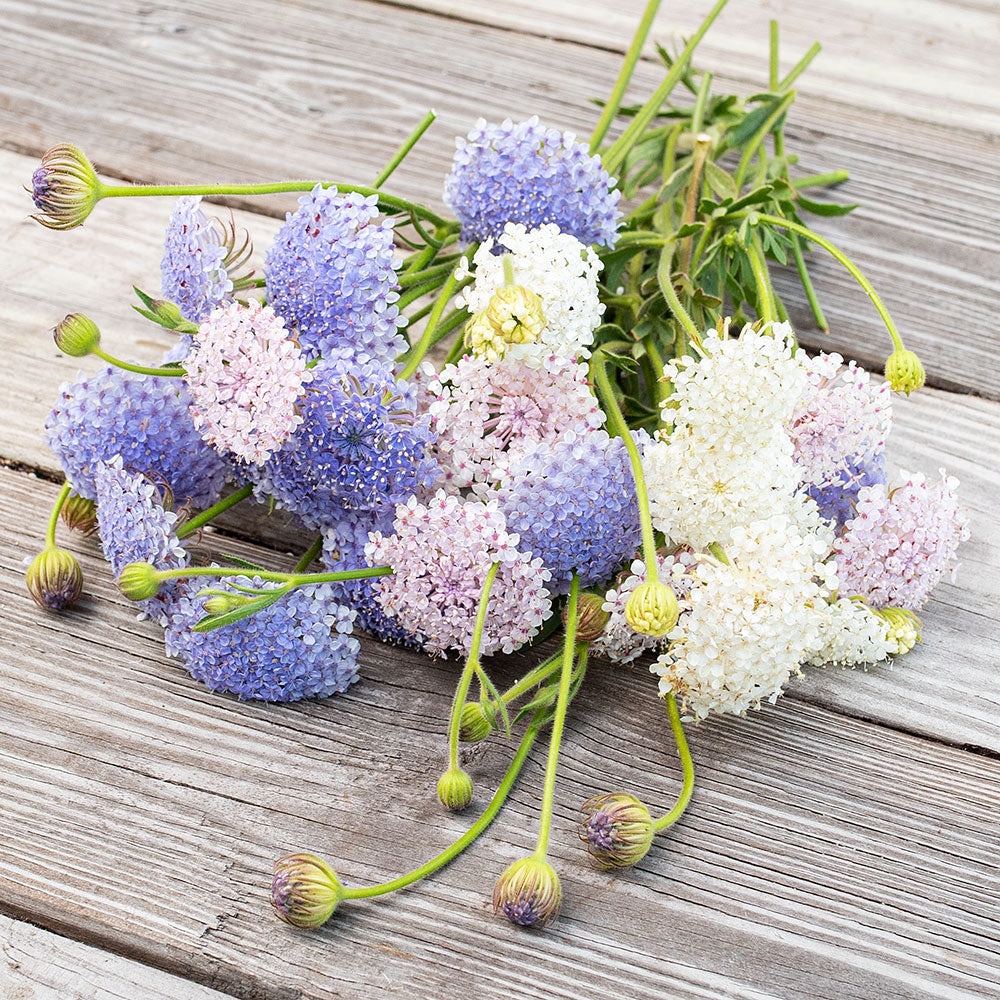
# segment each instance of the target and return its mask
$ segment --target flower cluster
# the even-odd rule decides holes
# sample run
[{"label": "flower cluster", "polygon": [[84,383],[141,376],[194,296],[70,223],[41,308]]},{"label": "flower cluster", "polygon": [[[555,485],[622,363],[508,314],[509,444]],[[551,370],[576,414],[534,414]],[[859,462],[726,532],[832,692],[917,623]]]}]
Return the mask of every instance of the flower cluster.
[{"label": "flower cluster", "polygon": [[233,283],[226,269],[227,248],[219,225],[206,217],[200,206],[201,197],[181,197],[175,204],[166,229],[161,267],[162,297],[178,306],[184,318],[199,323],[229,297],[233,289]]}]

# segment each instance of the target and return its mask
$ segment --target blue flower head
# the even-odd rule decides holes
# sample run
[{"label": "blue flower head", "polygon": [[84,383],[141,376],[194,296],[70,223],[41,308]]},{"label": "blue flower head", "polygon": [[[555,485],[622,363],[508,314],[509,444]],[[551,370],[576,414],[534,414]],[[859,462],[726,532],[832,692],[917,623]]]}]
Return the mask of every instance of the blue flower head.
[{"label": "blue flower head", "polygon": [[398,287],[393,258],[393,237],[391,221],[377,222],[377,198],[351,193],[341,195],[320,185],[300,199],[300,208],[288,217],[267,254],[264,266],[268,301],[296,333],[302,350],[309,356],[342,357],[360,362],[371,359],[392,361],[404,345],[398,329],[406,324],[397,309]]},{"label": "blue flower head", "polygon": [[507,520],[508,530],[521,536],[517,547],[540,559],[553,576],[548,588],[555,594],[568,594],[573,571],[579,572],[581,586],[588,587],[608,580],[637,548],[641,533],[633,476],[622,439],[612,439],[603,431],[596,431],[578,440],[539,445],[520,462],[498,492],[499,505]]},{"label": "blue flower head", "polygon": [[146,474],[152,481],[166,485],[172,492],[175,503],[207,508],[218,499],[227,477],[228,463],[201,438],[189,414],[190,396],[179,378],[138,375],[108,366],[90,376],[60,386],[60,398],[46,420],[46,440],[78,494],[95,500],[95,475],[97,462],[120,456],[126,469]]},{"label": "blue flower head", "polygon": [[522,224],[530,230],[551,222],[583,243],[613,246],[621,216],[618,206],[620,194],[598,156],[593,154],[570,133],[563,133],[541,126],[536,116],[515,125],[510,119],[498,125],[479,120],[466,139],[458,138],[452,170],[445,182],[444,201],[453,209],[462,225],[461,238],[465,244],[500,237],[507,222]]},{"label": "blue flower head", "polygon": [[[352,634],[355,612],[337,603],[329,584],[298,587],[268,607],[229,626],[202,633],[190,631],[204,615],[203,600],[196,596],[201,584],[189,580],[170,605],[165,632],[167,652],[182,659],[191,675],[212,690],[232,693],[242,699],[287,702],[344,692],[357,678],[357,656],[361,645]],[[236,577],[234,584],[268,589],[271,585],[258,578]],[[226,583],[221,583],[221,589],[233,589]]]},{"label": "blue flower head", "polygon": [[887,480],[885,453],[881,451],[849,459],[843,470],[836,475],[831,483],[823,487],[812,486],[805,492],[816,501],[821,515],[832,523],[838,532],[855,513],[854,506],[860,490],[865,487],[885,485]]},{"label": "blue flower head", "polygon": [[182,197],[177,201],[166,228],[163,257],[161,261],[161,285],[163,297],[177,305],[185,319],[199,323],[216,307],[228,298],[234,287],[226,268],[227,250],[220,227],[209,220],[200,209],[201,197]]},{"label": "blue flower head", "polygon": [[310,528],[333,527],[350,511],[390,512],[397,503],[407,501],[418,488],[431,485],[439,472],[436,463],[426,455],[432,438],[427,418],[416,415],[413,388],[394,379],[389,368],[374,362],[358,365],[341,360],[320,362],[314,369],[315,377],[300,405],[303,422],[279,450],[256,472],[259,495],[273,497],[279,505],[297,514]]}]

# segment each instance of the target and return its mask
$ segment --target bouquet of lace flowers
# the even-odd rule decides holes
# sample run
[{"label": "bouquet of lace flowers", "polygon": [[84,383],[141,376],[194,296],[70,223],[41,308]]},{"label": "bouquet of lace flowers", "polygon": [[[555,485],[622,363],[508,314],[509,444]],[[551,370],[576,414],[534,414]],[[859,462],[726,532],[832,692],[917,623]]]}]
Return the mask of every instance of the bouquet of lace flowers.
[{"label": "bouquet of lace flowers", "polygon": [[[458,144],[443,196],[455,219],[388,193],[386,183],[435,118],[430,112],[370,186],[326,182],[112,187],[71,144],[50,149],[31,180],[38,221],[56,230],[79,226],[103,197],[178,196],[166,229],[160,298],[138,290],[140,315],[176,334],[176,347],[151,367],[109,356],[91,319],[72,313],[55,327],[56,345],[70,357],[98,356],[105,366],[62,386],[45,433],[67,476],[26,584],[40,606],[57,611],[78,599],[84,581],[75,557],[55,543],[57,523],[98,536],[122,593],[164,629],[166,650],[211,689],[265,702],[331,696],[357,680],[360,632],[436,656],[461,658],[438,797],[449,810],[470,805],[473,781],[460,765],[459,744],[520,731],[518,750],[486,809],[461,838],[423,866],[379,886],[345,887],[321,857],[294,853],[276,862],[271,898],[277,916],[299,927],[320,926],[344,899],[385,894],[431,874],[480,836],[501,807],[539,733],[550,732],[536,849],[498,876],[494,908],[519,925],[544,925],[560,911],[560,879],[545,859],[566,708],[584,681],[588,657],[651,665],[684,769],[679,800],[659,817],[630,793],[600,793],[583,804],[580,837],[598,867],[633,866],[689,805],[695,778],[683,722],[772,703],[802,667],[874,665],[910,651],[919,640],[919,611],[968,534],[953,478],[886,472],[893,392],[918,390],[925,374],[867,279],[841,251],[802,220],[851,210],[807,196],[847,174],[795,177],[783,130],[796,79],[819,50],[817,45],[781,78],[773,24],[769,89],[746,100],[711,93],[712,75],[692,69],[691,56],[726,0],[678,52],[659,48],[666,78],[642,105],[622,102],[658,4],[652,0],[588,143],[537,121],[478,123]],[[865,289],[893,340],[883,380],[834,354],[809,355],[799,346],[769,274],[773,265],[795,265],[819,328],[827,328],[805,264],[809,247],[829,252]],[[198,566],[192,543],[214,518],[250,497],[287,511],[313,539],[290,574],[237,560]],[[250,237],[206,213],[201,197],[302,192],[255,275]],[[481,658],[530,646],[560,629],[560,649],[502,692],[491,682]]]}]

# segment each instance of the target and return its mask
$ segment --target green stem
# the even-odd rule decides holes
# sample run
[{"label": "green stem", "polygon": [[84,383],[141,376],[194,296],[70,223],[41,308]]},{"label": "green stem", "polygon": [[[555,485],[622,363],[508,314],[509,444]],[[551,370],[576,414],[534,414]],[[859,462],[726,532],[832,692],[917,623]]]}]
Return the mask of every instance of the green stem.
[{"label": "green stem", "polygon": [[651,363],[654,375],[653,381],[650,388],[659,413],[662,405],[671,395],[670,388],[662,378],[664,367],[664,363],[656,343],[655,335],[651,334],[643,339],[643,344],[645,351],[645,355]]},{"label": "green stem", "polygon": [[675,245],[662,248],[658,266],[658,281],[660,289],[675,318],[687,334],[692,343],[700,347],[702,342],[701,335],[693,320],[680,301],[673,284],[673,258]]},{"label": "green stem", "polygon": [[373,188],[380,188],[391,175],[437,117],[433,109],[428,111],[424,117],[390,160],[382,171],[373,182]]},{"label": "green stem", "polygon": [[186,374],[183,368],[168,368],[139,366],[118,359],[98,347],[92,348],[92,353],[108,363],[119,368],[136,373],[145,375],[160,376],[182,377]]},{"label": "green stem", "polygon": [[631,43],[614,86],[591,138],[590,149],[591,154],[596,153],[618,111],[649,33],[661,0],[649,0],[648,4]]},{"label": "green stem", "polygon": [[[693,223],[695,218],[698,200],[701,191],[702,171],[713,141],[707,134],[698,134],[695,139],[695,144],[692,156],[692,174],[688,190],[683,221],[685,225]],[[680,264],[680,272],[688,276],[691,258],[693,234],[684,238],[682,245]]]},{"label": "green stem", "polygon": [[785,95],[767,118],[758,129],[745,148],[734,176],[734,182],[737,192],[741,191],[748,168],[763,142],[794,101],[796,95],[794,91]]},{"label": "green stem", "polygon": [[798,78],[806,69],[821,50],[821,46],[819,42],[814,42],[808,51],[778,85],[777,90],[780,92],[787,90]]},{"label": "green stem", "polygon": [[300,573],[306,570],[323,549],[324,536],[320,533],[309,548],[308,548],[294,568],[293,573]]},{"label": "green stem", "polygon": [[457,274],[453,271],[445,283],[437,299],[420,338],[399,378],[404,380],[410,377],[415,372],[426,353],[434,342],[434,334],[442,315],[458,284]]},{"label": "green stem", "polygon": [[[559,751],[568,703],[575,656],[575,639],[579,586],[579,577],[574,571],[567,607],[566,628],[557,701],[552,721],[552,728],[544,782],[542,804],[540,813],[538,842],[534,854],[540,861],[545,859],[549,838]],[[586,657],[586,649],[580,656]]]},{"label": "green stem", "polygon": [[675,804],[668,813],[654,821],[653,826],[654,831],[659,832],[677,821],[685,810],[691,799],[694,785],[694,768],[690,752],[683,729],[675,696],[671,693],[665,697],[672,731],[682,765],[683,779],[682,789]]},{"label": "green stem", "polygon": [[69,482],[65,482],[61,488],[51,512],[47,526],[45,536],[45,545],[46,549],[50,549],[55,548],[55,535],[57,525],[61,511],[73,488]]},{"label": "green stem", "polygon": [[818,328],[824,333],[829,333],[829,326],[817,297],[804,257],[801,244],[798,238],[794,238],[792,249],[797,271]]},{"label": "green stem", "polygon": [[758,295],[758,314],[760,319],[770,324],[777,320],[777,310],[766,261],[759,233],[755,229],[751,231],[749,242],[746,248],[748,256],[754,276]]},{"label": "green stem", "polygon": [[345,888],[344,898],[355,899],[375,897],[401,889],[433,873],[459,855],[487,829],[503,805],[527,758],[538,732],[538,725],[532,721],[525,732],[518,749],[492,799],[477,821],[458,840],[425,864],[393,880],[369,887]]},{"label": "green stem", "polygon": [[445,255],[448,259],[431,267],[427,267],[419,271],[410,272],[402,276],[399,280],[400,288],[406,288],[425,283],[433,279],[440,279],[444,278],[455,270],[455,263],[461,255]]},{"label": "green stem", "polygon": [[290,587],[390,575],[394,572],[390,566],[383,566],[352,570],[309,574],[296,572],[286,573],[272,571],[250,570],[246,567],[183,567],[175,569],[156,571],[155,578],[159,581],[175,578],[185,578],[193,576],[207,576],[220,577],[252,575],[266,581],[285,583]]},{"label": "green stem", "polygon": [[504,703],[507,704],[533,688],[537,686],[558,670],[561,665],[562,654],[561,651],[543,661],[502,693],[501,697]]},{"label": "green stem", "polygon": [[494,562],[487,573],[482,589],[477,611],[470,651],[453,698],[449,727],[449,765],[452,770],[458,769],[458,754],[459,732],[462,713],[472,679],[479,667],[479,656],[482,632],[484,627],[490,592],[500,563]]},{"label": "green stem", "polygon": [[194,533],[217,516],[250,496],[253,490],[253,486],[248,484],[184,523],[175,533],[178,538],[182,539]]},{"label": "green stem", "polygon": [[654,582],[659,580],[655,540],[649,510],[649,502],[641,460],[637,447],[616,400],[605,366],[603,349],[598,349],[592,356],[590,372],[605,411],[616,434],[621,437],[628,453],[633,473],[642,533],[644,559],[647,571],[647,580]]},{"label": "green stem", "polygon": [[770,34],[769,57],[769,88],[772,92],[776,92],[779,84],[779,25],[777,21],[773,19],[769,23]]}]

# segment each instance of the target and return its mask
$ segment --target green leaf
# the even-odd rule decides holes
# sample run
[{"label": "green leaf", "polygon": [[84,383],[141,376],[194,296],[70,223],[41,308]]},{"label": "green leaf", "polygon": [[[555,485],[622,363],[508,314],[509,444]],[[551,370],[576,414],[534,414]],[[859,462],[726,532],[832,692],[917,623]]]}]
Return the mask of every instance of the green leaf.
[{"label": "green leaf", "polygon": [[806,198],[799,194],[796,200],[797,207],[814,215],[826,217],[836,217],[845,216],[857,208],[858,204],[843,205],[830,202],[819,202]]},{"label": "green leaf", "polygon": [[706,159],[703,167],[704,177],[710,189],[721,199],[730,198],[735,199],[738,194],[733,177],[710,159]]},{"label": "green leaf", "polygon": [[267,567],[262,566],[234,555],[221,551],[217,554],[233,565],[256,571],[267,571]]}]

